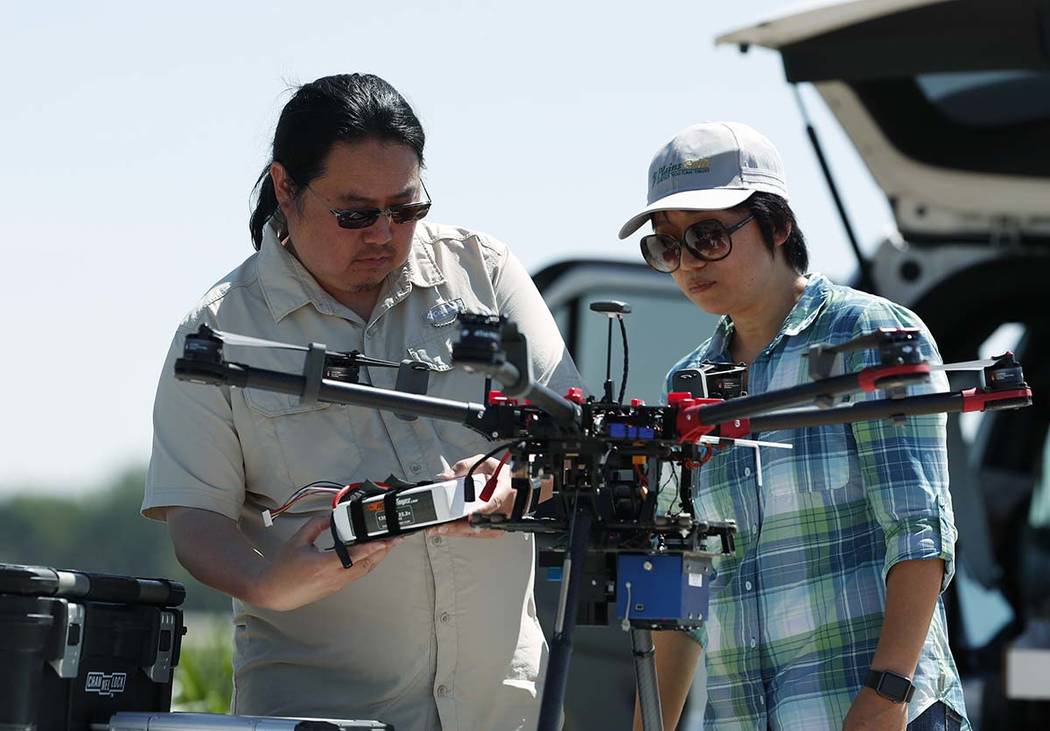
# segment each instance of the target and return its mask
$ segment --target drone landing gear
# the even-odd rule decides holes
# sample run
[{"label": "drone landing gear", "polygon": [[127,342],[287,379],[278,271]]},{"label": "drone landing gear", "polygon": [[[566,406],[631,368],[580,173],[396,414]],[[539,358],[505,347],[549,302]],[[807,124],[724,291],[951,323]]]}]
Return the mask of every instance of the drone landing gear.
[{"label": "drone landing gear", "polygon": [[[592,524],[592,507],[588,498],[581,493],[571,517],[570,544],[562,566],[561,590],[557,610],[538,724],[537,731],[557,731],[561,729],[562,709],[567,687],[569,664],[572,652],[572,636],[576,626],[578,599],[584,575],[584,566]],[[663,731],[661,702],[658,691],[655,661],[655,650],[650,629],[632,625],[630,630],[640,708],[644,731]]]},{"label": "drone landing gear", "polygon": [[650,629],[633,627],[630,629],[640,710],[644,731],[663,731],[661,701],[659,696],[655,663],[655,650]]}]

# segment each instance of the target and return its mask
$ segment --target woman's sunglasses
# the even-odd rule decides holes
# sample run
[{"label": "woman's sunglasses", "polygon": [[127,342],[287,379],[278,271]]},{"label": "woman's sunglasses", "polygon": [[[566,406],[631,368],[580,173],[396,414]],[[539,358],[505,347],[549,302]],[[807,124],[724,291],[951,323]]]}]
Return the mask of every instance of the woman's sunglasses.
[{"label": "woman's sunglasses", "polygon": [[[420,181],[424,194],[428,197],[426,201],[403,204],[382,208],[353,208],[347,209],[329,208],[329,212],[336,216],[337,224],[343,229],[361,229],[369,227],[376,223],[380,215],[386,215],[393,224],[403,224],[420,220],[426,216],[432,204],[429,194],[424,184]],[[315,192],[307,184],[306,188],[327,204],[327,199]]]},{"label": "woman's sunglasses", "polygon": [[683,246],[694,258],[704,261],[717,261],[725,258],[732,252],[732,234],[754,219],[753,214],[748,214],[743,219],[729,226],[716,219],[703,219],[689,226],[685,231],[681,240],[665,234],[652,234],[642,237],[640,244],[642,255],[648,265],[657,271],[665,273],[672,273],[680,267]]}]

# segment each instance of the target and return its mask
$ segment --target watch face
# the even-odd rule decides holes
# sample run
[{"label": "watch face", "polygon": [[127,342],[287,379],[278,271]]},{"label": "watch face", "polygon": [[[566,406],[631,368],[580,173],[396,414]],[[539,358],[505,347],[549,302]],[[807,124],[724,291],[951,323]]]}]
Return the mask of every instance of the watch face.
[{"label": "watch face", "polygon": [[906,678],[886,672],[882,676],[879,682],[878,692],[895,700],[903,700],[906,696],[912,684]]}]

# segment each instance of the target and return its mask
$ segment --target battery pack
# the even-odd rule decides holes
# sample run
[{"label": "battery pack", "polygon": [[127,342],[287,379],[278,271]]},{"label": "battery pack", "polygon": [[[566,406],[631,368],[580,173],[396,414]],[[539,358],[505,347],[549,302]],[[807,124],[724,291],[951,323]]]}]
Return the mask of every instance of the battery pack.
[{"label": "battery pack", "polygon": [[[482,505],[479,500],[466,502],[464,498],[465,477],[403,489],[397,494],[395,503],[400,531],[405,532],[460,519]],[[384,494],[378,494],[360,500],[367,539],[382,538],[389,532]],[[364,539],[356,534],[351,514],[351,502],[341,502],[333,510],[333,520],[336,536],[343,544],[350,545]],[[486,480],[483,475],[472,475],[476,499],[480,495]]]},{"label": "battery pack", "polygon": [[106,724],[116,711],[166,711],[170,709],[172,674],[179,657],[184,626],[180,605],[186,593],[180,584],[162,579],[147,579],[51,569],[46,567],[0,564],[0,731],[90,731],[93,724]]}]

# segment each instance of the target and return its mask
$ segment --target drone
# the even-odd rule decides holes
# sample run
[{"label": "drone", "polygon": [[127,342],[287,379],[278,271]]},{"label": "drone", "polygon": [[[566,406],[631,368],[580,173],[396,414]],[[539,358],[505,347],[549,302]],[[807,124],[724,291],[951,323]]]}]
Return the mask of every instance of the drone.
[{"label": "drone", "polygon": [[[644,729],[654,731],[662,727],[651,631],[698,627],[707,613],[712,559],[734,553],[735,521],[728,516],[695,516],[691,493],[696,474],[717,449],[792,447],[752,438],[761,432],[880,419],[898,423],[917,415],[1021,408],[1032,404],[1032,393],[1013,354],[956,364],[930,364],[922,358],[915,328],[883,328],[842,344],[812,346],[807,354],[810,383],[749,396],[743,364],[706,364],[674,373],[666,404],[648,405],[637,399],[624,400],[627,370],[626,303],[605,301],[590,308],[609,317],[609,354],[613,320],[619,320],[626,361],[619,396],[614,399],[610,357],[601,398],[574,387],[562,396],[533,379],[526,337],[514,323],[499,315],[460,313],[461,336],[451,352],[454,365],[485,377],[484,404],[427,396],[427,364],[414,361],[391,362],[329,351],[323,344],[292,345],[227,333],[203,325],[186,337],[183,354],[175,363],[176,378],[199,383],[268,390],[299,396],[304,403],[320,401],[391,411],[403,418],[428,418],[455,422],[499,443],[461,478],[437,483],[408,483],[395,479],[319,487],[333,494],[331,531],[341,560],[349,566],[348,546],[418,530],[469,515],[472,524],[486,529],[547,534],[556,542],[539,557],[542,565],[561,564],[561,586],[538,729],[558,729],[576,623],[605,625],[616,622],[631,633]],[[303,370],[295,373],[261,369],[224,359],[224,344],[301,350],[305,353]],[[927,381],[936,370],[967,370],[980,372],[980,386],[961,391],[908,396],[907,387]],[[497,473],[510,461],[515,500],[509,515],[472,512],[492,495]],[[831,375],[838,354],[871,349],[879,353],[879,363],[855,373]],[[398,386],[391,391],[357,383],[360,366],[398,367]],[[676,480],[681,512],[660,514],[658,507],[667,469]],[[498,470],[487,479],[474,473],[483,460],[503,452]],[[843,396],[883,391],[887,397],[842,404]],[[550,484],[552,498],[541,502],[539,483]],[[307,496],[301,488],[292,500]]]}]

